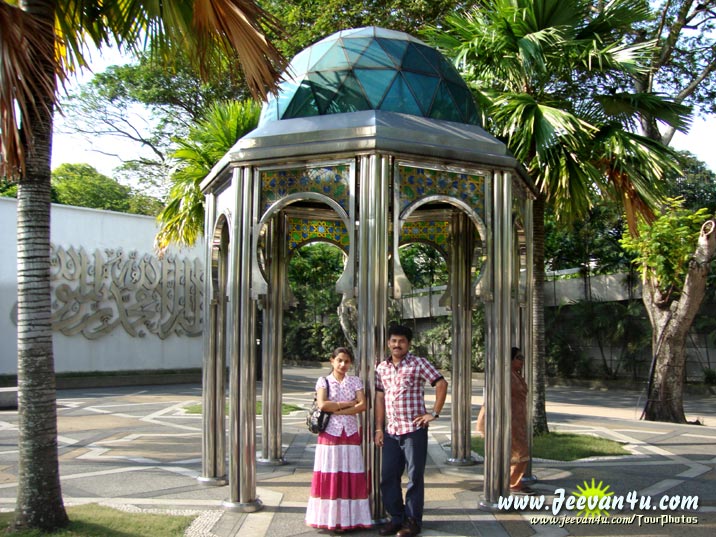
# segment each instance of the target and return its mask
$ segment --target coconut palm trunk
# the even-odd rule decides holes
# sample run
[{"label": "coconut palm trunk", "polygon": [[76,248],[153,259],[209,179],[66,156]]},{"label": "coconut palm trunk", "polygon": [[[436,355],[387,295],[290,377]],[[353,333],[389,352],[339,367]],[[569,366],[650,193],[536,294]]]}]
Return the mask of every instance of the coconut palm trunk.
[{"label": "coconut palm trunk", "polygon": [[[44,96],[44,101],[31,109],[31,121],[22,123],[25,129],[30,124],[31,133],[21,133],[33,141],[25,162],[25,173],[18,186],[17,226],[18,308],[18,384],[19,454],[18,485],[14,526],[18,528],[30,527],[51,530],[65,526],[69,521],[62,501],[58,457],[55,374],[52,340],[50,278],[50,213],[51,147],[53,123],[53,100],[51,96]],[[54,28],[55,1],[25,1],[22,6],[28,14],[39,20],[47,21],[47,28]],[[34,55],[42,71],[50,78],[54,78],[54,65],[39,52]],[[56,38],[51,30],[45,44],[51,48]]]},{"label": "coconut palm trunk", "polygon": [[241,64],[250,90],[259,98],[274,89],[285,60],[265,36],[267,28],[280,34],[278,23],[252,0],[187,0],[158,3],[154,0],[129,2],[80,2],[69,0],[22,0],[18,3],[0,1],[0,47],[3,57],[0,67],[0,173],[18,181],[18,347],[19,471],[15,528],[28,527],[52,530],[66,525],[68,520],[62,501],[58,462],[56,397],[51,325],[50,277],[50,164],[56,76],[86,64],[83,52],[89,41],[99,48],[112,43],[127,51],[142,50],[147,44],[147,27],[164,55],[171,53],[172,47],[183,46],[203,71],[237,58]]},{"label": "coconut palm trunk", "polygon": [[537,196],[533,204],[533,340],[532,365],[534,373],[531,391],[533,395],[533,434],[538,435],[549,433],[546,409],[546,375],[545,352],[545,337],[544,296],[545,274],[544,254],[545,234],[544,216],[546,201],[545,195],[542,193]]}]

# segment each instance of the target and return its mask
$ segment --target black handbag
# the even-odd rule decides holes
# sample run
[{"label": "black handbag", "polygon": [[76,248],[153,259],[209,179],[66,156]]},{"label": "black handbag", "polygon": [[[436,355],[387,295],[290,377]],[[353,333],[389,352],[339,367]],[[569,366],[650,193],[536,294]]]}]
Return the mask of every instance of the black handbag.
[{"label": "black handbag", "polygon": [[[323,411],[318,408],[317,398],[317,394],[316,392],[311,409],[307,412],[306,422],[309,432],[316,434],[325,431],[332,413]],[[329,383],[326,378],[326,397],[329,398]]]}]

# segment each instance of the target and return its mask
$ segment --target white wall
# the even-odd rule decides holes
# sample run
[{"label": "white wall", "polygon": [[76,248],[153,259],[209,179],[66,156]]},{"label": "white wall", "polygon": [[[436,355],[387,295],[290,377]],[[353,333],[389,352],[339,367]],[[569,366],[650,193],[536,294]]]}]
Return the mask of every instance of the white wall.
[{"label": "white wall", "polygon": [[[164,331],[164,339],[142,324],[142,320],[155,320],[176,327],[158,313],[167,309],[166,300],[146,299],[138,304],[136,290],[124,291],[121,301],[128,301],[133,308],[123,309],[125,324],[137,334],[132,336],[120,321],[119,309],[116,302],[104,300],[96,302],[80,297],[82,284],[78,290],[79,277],[70,282],[70,296],[80,298],[81,312],[66,315],[65,330],[84,328],[93,340],[79,333],[70,336],[54,331],[55,368],[57,372],[179,369],[202,367],[202,338],[182,335],[183,329]],[[153,241],[158,228],[155,219],[150,217],[52,204],[51,243],[64,252],[84,252],[83,261],[94,261],[97,256],[104,261],[106,270],[115,272],[115,282],[120,276],[126,279],[138,278],[147,281],[146,267],[156,277],[152,268],[172,266],[161,263],[154,254]],[[16,256],[16,199],[0,198],[0,337],[0,374],[16,374],[17,341],[13,314],[17,299]],[[197,272],[194,282],[201,288],[199,277],[203,278],[203,243],[189,249],[168,251],[168,259],[188,260]],[[109,321],[117,326],[102,329],[101,320],[87,320],[98,304],[107,310]],[[136,252],[138,258],[145,261],[145,270],[118,272],[121,267],[128,267],[127,260],[132,252]],[[83,288],[97,284],[98,280],[90,278]],[[54,291],[62,283],[60,279],[52,282]],[[194,333],[201,322],[199,318],[191,328]],[[54,310],[58,307],[57,295],[53,294]],[[124,264],[111,260],[120,256]],[[138,310],[141,305],[147,306],[145,313]],[[170,313],[176,301],[169,305]],[[109,289],[104,288],[105,298]]]}]

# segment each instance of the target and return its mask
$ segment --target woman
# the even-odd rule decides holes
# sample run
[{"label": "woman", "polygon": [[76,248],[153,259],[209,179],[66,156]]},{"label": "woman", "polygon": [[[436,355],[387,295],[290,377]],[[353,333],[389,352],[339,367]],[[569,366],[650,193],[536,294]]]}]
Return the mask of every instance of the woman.
[{"label": "woman", "polygon": [[346,348],[340,347],[334,350],[330,359],[332,374],[319,378],[316,385],[317,399],[319,409],[332,413],[326,430],[318,435],[310,495],[305,520],[306,524],[312,527],[336,531],[342,531],[372,526],[368,497],[368,488],[361,448],[361,437],[357,415],[365,411],[366,403],[362,381],[357,377],[346,374],[353,363],[352,352]]},{"label": "woman", "polygon": [[510,491],[514,493],[533,494],[533,490],[521,483],[529,460],[529,455],[527,433],[527,398],[528,388],[522,373],[524,362],[524,357],[519,348],[513,347],[511,351],[511,440]]},{"label": "woman", "polygon": [[[529,459],[527,432],[527,396],[528,388],[522,373],[525,358],[518,347],[512,347],[511,352],[511,454],[509,483],[512,494],[535,494],[532,489],[522,484],[522,479],[526,470]],[[483,404],[477,420],[477,429],[484,437],[485,431],[485,405]]]}]

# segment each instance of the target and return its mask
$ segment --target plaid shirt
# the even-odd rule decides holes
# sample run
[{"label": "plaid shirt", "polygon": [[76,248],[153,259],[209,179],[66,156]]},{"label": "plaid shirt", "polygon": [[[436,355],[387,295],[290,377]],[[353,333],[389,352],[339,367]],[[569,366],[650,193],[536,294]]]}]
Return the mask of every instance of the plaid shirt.
[{"label": "plaid shirt", "polygon": [[429,361],[424,358],[408,353],[396,367],[390,357],[376,365],[376,391],[384,391],[385,409],[385,429],[388,434],[399,435],[410,433],[421,428],[413,424],[413,419],[427,413],[424,400],[424,382],[429,382],[432,386],[443,377],[439,372]]}]

